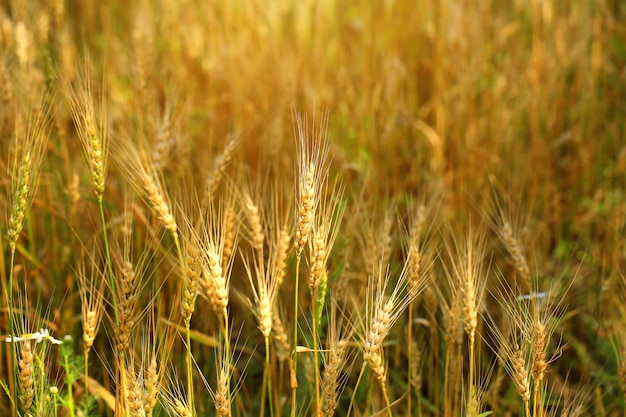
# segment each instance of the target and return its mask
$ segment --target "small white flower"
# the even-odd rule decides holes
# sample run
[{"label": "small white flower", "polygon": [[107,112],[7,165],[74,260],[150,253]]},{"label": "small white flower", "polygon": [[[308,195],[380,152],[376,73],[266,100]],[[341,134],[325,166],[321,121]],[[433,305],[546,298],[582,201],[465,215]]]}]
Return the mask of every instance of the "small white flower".
[{"label": "small white flower", "polygon": [[527,294],[519,295],[517,298],[517,300],[530,300],[531,298],[535,298],[539,299],[544,298],[548,295],[547,294],[546,292],[532,292],[531,294]]},{"label": "small white flower", "polygon": [[50,343],[58,345],[63,342],[52,337],[48,329],[43,329],[43,328],[39,331],[32,333],[27,333],[20,336],[15,337],[11,335],[6,338],[4,342],[19,342],[23,341],[34,340],[37,344],[45,340],[49,341]]}]

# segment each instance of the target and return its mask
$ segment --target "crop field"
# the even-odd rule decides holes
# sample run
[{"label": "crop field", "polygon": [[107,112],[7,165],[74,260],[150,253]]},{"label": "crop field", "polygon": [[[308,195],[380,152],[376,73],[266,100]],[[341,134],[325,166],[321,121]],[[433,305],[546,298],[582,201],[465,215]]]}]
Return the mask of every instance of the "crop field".
[{"label": "crop field", "polygon": [[391,416],[626,416],[626,3],[619,0],[380,0],[119,1],[0,0],[0,234],[0,415],[14,417]]}]

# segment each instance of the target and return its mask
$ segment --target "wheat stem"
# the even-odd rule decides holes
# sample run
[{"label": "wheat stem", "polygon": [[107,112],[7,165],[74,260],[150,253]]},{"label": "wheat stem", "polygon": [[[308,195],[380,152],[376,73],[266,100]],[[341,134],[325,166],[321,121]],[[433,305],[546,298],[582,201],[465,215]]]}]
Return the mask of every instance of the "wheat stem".
[{"label": "wheat stem", "polygon": [[[315,370],[315,386],[316,402],[316,406],[317,416],[321,415],[321,404],[320,385],[319,364],[318,341],[317,329],[316,300],[315,295],[312,300],[312,321],[313,343],[314,362]],[[313,292],[317,293],[317,290]]]},{"label": "wheat stem", "polygon": [[[408,324],[407,351],[409,352],[408,357],[408,368],[409,370],[413,369],[414,364],[413,363],[412,346],[412,326],[413,318],[412,320],[413,312],[413,303],[411,303],[408,308],[408,315],[409,313]],[[407,372],[407,409],[410,415],[411,414],[412,408],[412,395],[411,372]]]},{"label": "wheat stem", "polygon": [[389,417],[393,417],[393,412],[392,414],[391,406],[387,390],[385,382],[383,381],[381,384],[382,389]]},{"label": "wheat stem", "polygon": [[471,330],[469,337],[469,347],[470,345],[469,354],[469,375],[468,380],[469,384],[470,392],[473,392],[474,388],[474,361],[475,339],[475,330]]},{"label": "wheat stem", "polygon": [[193,413],[195,413],[194,405],[193,400],[194,400],[193,389],[193,366],[191,349],[190,328],[190,322],[186,322],[186,342],[187,346],[186,359],[187,370],[188,400],[189,406]]},{"label": "wheat stem", "polygon": [[[14,318],[13,305],[13,285],[14,273],[15,251],[15,247],[11,247],[11,253],[10,258],[8,298],[9,315],[8,319],[9,325],[9,332],[11,336],[15,336],[15,330],[13,318]],[[11,343],[11,349],[10,359],[12,374],[13,374],[11,391],[12,393],[12,398],[16,398],[17,380],[16,364],[15,360],[17,357],[17,348],[15,343]],[[17,410],[14,403],[12,409],[14,417],[17,415]]]},{"label": "wheat stem", "polygon": [[265,337],[266,358],[265,363],[267,379],[267,390],[269,403],[270,413],[270,417],[274,417],[274,411],[272,397],[271,375],[270,354],[270,348],[269,337]]},{"label": "wheat stem", "polygon": [[85,402],[87,402],[89,394],[89,353],[86,349],[84,352],[84,375],[85,397]]},{"label": "wheat stem", "polygon": [[298,387],[297,380],[297,352],[298,320],[297,322],[298,314],[298,304],[299,282],[299,273],[301,256],[300,256],[302,252],[298,251],[296,261],[295,287],[294,304],[294,320],[293,343],[293,370],[294,380],[292,380],[292,405],[291,416],[295,417],[296,413],[296,407],[297,403],[296,398],[296,391]]},{"label": "wheat stem", "polygon": [[[223,321],[221,325],[221,330],[223,337],[225,348],[226,353],[225,358],[229,358],[231,357],[229,333],[228,328],[228,312],[225,306],[222,315]],[[227,369],[226,388],[228,407],[228,416],[231,417],[231,400],[230,379],[230,365],[227,365]]]},{"label": "wheat stem", "polygon": [[[74,404],[72,388],[72,384],[67,384],[67,405],[69,409],[69,412],[70,416],[74,417],[75,415]],[[69,355],[63,355],[64,359],[64,363],[63,367],[67,370],[67,369],[71,369],[70,366],[71,366],[69,362]]]},{"label": "wheat stem", "polygon": [[451,351],[450,353],[451,346],[448,342],[447,344],[445,357],[444,374],[444,393],[443,398],[444,414],[443,412],[444,417],[450,416],[450,405],[451,401],[449,397],[450,396],[449,379],[449,366],[451,359]]},{"label": "wheat stem", "polygon": [[118,315],[117,302],[117,297],[115,289],[115,278],[112,267],[111,257],[109,245],[108,240],[107,229],[104,212],[103,201],[102,195],[99,195],[98,198],[99,207],[103,236],[106,259],[107,267],[109,278],[109,282],[112,300],[113,307],[115,318],[115,324],[117,325],[119,321]]},{"label": "wheat stem", "polygon": [[363,362],[357,381],[352,394],[348,410],[346,416],[347,417],[349,417],[351,412],[356,394],[365,370],[367,366],[367,362]]}]

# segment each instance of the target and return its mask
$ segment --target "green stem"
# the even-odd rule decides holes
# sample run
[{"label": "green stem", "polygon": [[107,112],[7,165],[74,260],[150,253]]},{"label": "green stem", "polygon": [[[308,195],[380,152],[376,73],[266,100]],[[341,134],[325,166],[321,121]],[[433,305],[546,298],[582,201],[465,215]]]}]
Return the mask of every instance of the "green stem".
[{"label": "green stem", "polygon": [[422,416],[422,412],[421,397],[421,393],[419,392],[417,392],[417,401],[418,411],[417,416],[420,417]]},{"label": "green stem", "polygon": [[312,294],[312,320],[313,342],[314,363],[315,369],[315,383],[316,405],[317,416],[321,416],[321,405],[320,388],[319,365],[317,337],[317,326],[316,303],[317,303],[316,296],[313,292]]},{"label": "green stem", "polygon": [[[115,328],[119,327],[119,316],[117,306],[117,298],[115,281],[115,277],[112,266],[110,249],[108,240],[107,227],[104,212],[103,199],[102,195],[98,195],[98,199],[104,244],[108,275],[109,275],[109,283],[115,321]],[[117,362],[118,370],[116,373],[120,378],[118,382],[119,384],[119,388],[116,392],[116,399],[115,414],[117,415],[122,409],[122,405],[124,398],[125,373],[123,360],[124,356],[122,351],[119,362]]]},{"label": "green stem", "polygon": [[89,370],[88,365],[89,361],[88,356],[89,351],[85,349],[84,354],[84,374],[85,396],[85,404],[87,404],[89,393]]},{"label": "green stem", "polygon": [[389,417],[393,417],[392,410],[391,412],[391,407],[387,390],[385,382],[382,382],[381,385],[382,390],[386,405]]},{"label": "green stem", "polygon": [[[225,307],[222,314],[223,318],[222,327],[221,331],[222,331],[224,337],[225,351],[226,351],[225,360],[230,361],[231,356],[230,349],[229,337],[228,322],[228,312]],[[227,384],[228,408],[228,416],[231,417],[231,410],[230,406],[232,398],[231,399],[230,380],[230,363],[228,363],[227,374]]]},{"label": "green stem", "polygon": [[177,235],[174,235],[174,240],[176,248],[181,271],[181,277],[184,279],[186,273],[185,264],[180,243],[180,241]]},{"label": "green stem", "polygon": [[110,251],[108,240],[107,229],[104,213],[103,200],[101,194],[98,198],[100,214],[102,226],[107,268],[109,276],[109,282],[111,293],[113,307],[116,326],[119,323],[117,305],[117,297],[115,289],[115,276],[113,271],[112,266]]},{"label": "green stem", "polygon": [[362,366],[355,386],[351,398],[348,410],[346,416],[347,417],[351,416],[350,415],[351,409],[352,409],[355,397],[362,378],[367,365],[365,361]]},{"label": "green stem", "polygon": [[58,416],[58,407],[57,400],[56,396],[59,394],[53,394],[53,416],[56,417]]},{"label": "green stem", "polygon": [[[9,315],[8,319],[9,325],[9,333],[12,338],[16,337],[14,325],[13,296],[13,279],[15,255],[15,248],[12,246],[11,251],[10,259],[9,278],[8,299]],[[13,398],[17,398],[17,371],[16,367],[17,349],[16,344],[13,340],[11,343],[11,371],[13,375],[12,393]],[[12,408],[12,414],[14,417],[18,414],[15,405]]]},{"label": "green stem", "polygon": [[116,390],[115,417],[124,415],[125,389],[125,382],[126,378],[125,374],[125,354],[123,350],[119,354],[118,362],[117,362],[119,381],[119,390]]},{"label": "green stem", "polygon": [[296,260],[295,292],[294,299],[294,323],[293,342],[294,346],[293,351],[293,372],[296,382],[292,384],[292,405],[291,416],[294,417],[296,416],[297,400],[296,396],[297,386],[297,349],[298,323],[297,319],[298,315],[298,304],[299,282],[299,271],[301,256],[301,252],[298,252]]},{"label": "green stem", "polygon": [[192,358],[190,338],[190,324],[188,321],[186,324],[186,337],[187,351],[186,358],[187,366],[188,402],[193,415],[195,412],[193,400],[194,400],[193,385],[193,373]]},{"label": "green stem", "polygon": [[269,342],[269,338],[265,338],[266,352],[266,360],[265,367],[266,365],[267,382],[267,387],[269,403],[270,411],[270,417],[274,417],[274,412],[272,398],[271,379],[272,381],[271,374],[270,357]]},{"label": "green stem", "polygon": [[265,417],[265,404],[267,392],[267,377],[268,369],[266,365],[264,365],[263,375],[262,380],[262,384],[260,394],[261,395],[259,405],[259,417]]},{"label": "green stem", "polygon": [[449,417],[450,413],[449,408],[450,410],[450,402],[451,404],[449,385],[449,371],[450,353],[451,345],[446,343],[446,352],[444,374],[444,393],[443,397],[444,413],[444,417]]},{"label": "green stem", "polygon": [[[470,342],[469,340],[470,345],[469,360],[469,378],[470,396],[473,396],[474,394],[474,359],[475,331],[473,328],[470,333]],[[470,397],[470,401],[473,399]]]},{"label": "green stem", "polygon": [[[67,399],[66,401],[69,409],[69,413],[71,417],[75,416],[74,404],[73,395],[72,384],[73,386],[73,381],[69,380],[67,386]],[[67,372],[71,372],[70,369],[69,356],[66,352],[63,356],[64,358],[64,367]]]},{"label": "green stem", "polygon": [[[533,417],[537,417],[537,408],[539,402],[540,404],[540,399],[541,391],[540,389],[541,381],[535,381],[534,387],[533,390],[534,390],[533,397]],[[541,415],[543,407],[541,404],[541,409],[540,407],[539,411]]]}]

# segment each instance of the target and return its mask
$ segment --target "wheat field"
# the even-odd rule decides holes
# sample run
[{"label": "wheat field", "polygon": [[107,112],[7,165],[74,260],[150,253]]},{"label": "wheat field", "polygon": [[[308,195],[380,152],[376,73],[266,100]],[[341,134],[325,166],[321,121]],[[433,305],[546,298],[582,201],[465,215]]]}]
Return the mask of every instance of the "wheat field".
[{"label": "wheat field", "polygon": [[0,170],[0,208],[4,213],[0,243],[0,414],[13,417],[154,416],[626,416],[626,5],[618,0],[409,1],[323,0],[220,1],[156,0],[85,2],[54,0],[5,0],[0,2]]}]

